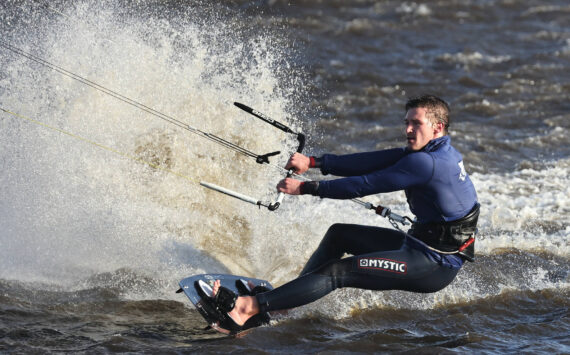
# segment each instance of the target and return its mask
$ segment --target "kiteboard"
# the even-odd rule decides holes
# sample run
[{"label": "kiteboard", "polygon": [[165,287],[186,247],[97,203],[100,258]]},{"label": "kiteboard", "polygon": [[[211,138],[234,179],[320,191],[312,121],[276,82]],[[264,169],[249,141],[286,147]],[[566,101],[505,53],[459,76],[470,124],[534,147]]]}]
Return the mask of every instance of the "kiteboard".
[{"label": "kiteboard", "polygon": [[269,315],[265,313],[251,317],[243,326],[237,326],[227,314],[218,310],[212,300],[212,289],[215,281],[220,280],[221,286],[225,287],[232,291],[237,295],[242,296],[253,295],[258,292],[263,292],[274,289],[268,281],[264,280],[240,276],[224,274],[202,274],[186,278],[179,282],[180,289],[176,292],[183,292],[189,299],[211,328],[224,334],[235,336],[240,334],[247,330],[269,322]]}]

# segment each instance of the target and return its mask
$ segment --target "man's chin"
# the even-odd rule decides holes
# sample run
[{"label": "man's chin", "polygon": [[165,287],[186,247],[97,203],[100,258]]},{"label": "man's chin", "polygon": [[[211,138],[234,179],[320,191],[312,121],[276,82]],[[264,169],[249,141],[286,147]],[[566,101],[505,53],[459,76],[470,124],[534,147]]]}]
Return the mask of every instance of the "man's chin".
[{"label": "man's chin", "polygon": [[408,143],[407,145],[407,149],[410,151],[415,151],[419,150],[414,144]]}]

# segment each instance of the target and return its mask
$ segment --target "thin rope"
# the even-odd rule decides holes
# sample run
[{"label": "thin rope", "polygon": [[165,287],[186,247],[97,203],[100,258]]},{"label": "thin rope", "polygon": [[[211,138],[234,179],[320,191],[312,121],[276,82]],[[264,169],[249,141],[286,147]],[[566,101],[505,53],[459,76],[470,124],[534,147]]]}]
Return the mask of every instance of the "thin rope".
[{"label": "thin rope", "polygon": [[55,13],[59,15],[68,19],[70,19],[70,17],[62,12],[54,8],[47,3],[42,1],[36,0],[32,0],[32,2],[34,2],[40,6],[42,6]]},{"label": "thin rope", "polygon": [[[128,154],[107,146],[73,133],[44,123],[39,121],[8,110],[0,106],[0,110],[8,114],[21,119],[46,128],[66,135],[115,154],[125,158],[151,167],[164,172],[175,175],[196,184],[200,185],[200,182],[186,175],[150,162],[146,160]],[[456,254],[460,251],[445,252],[432,247],[422,242],[430,250],[447,255]],[[352,201],[365,206],[367,203],[357,199],[350,199]],[[392,219],[388,218],[390,222],[395,228],[399,229]],[[418,240],[418,239],[406,233],[406,236]],[[299,175],[298,177],[306,180],[307,179]]]},{"label": "thin rope", "polygon": [[[201,137],[233,150],[243,155],[258,159],[259,155],[224,139],[198,129],[191,126],[182,121],[162,113],[148,106],[138,102],[92,81],[88,79],[84,78],[50,62],[26,52],[0,39],[0,46],[37,63],[45,66],[61,74],[71,78],[133,106],[179,127],[187,130]],[[75,135],[69,132],[63,131],[57,128],[48,126],[40,122],[27,118],[23,118],[31,122],[34,122],[46,127],[74,137]],[[111,148],[106,147],[82,137],[76,136],[80,139],[105,149],[113,151]],[[355,198],[349,200],[367,208],[371,204]],[[271,163],[265,163],[269,166],[282,172],[287,172],[289,170]],[[293,176],[303,181],[309,181],[310,179],[294,173]],[[137,161],[141,160],[139,158],[131,157],[117,151],[116,153]],[[165,169],[145,161],[140,161],[144,163],[161,170]],[[20,117],[15,113],[2,109],[3,111]],[[173,174],[178,175],[178,173],[172,171]],[[394,225],[393,221],[389,218],[390,222]]]},{"label": "thin rope", "polygon": [[[49,125],[37,120],[27,117],[4,108],[0,107],[2,111],[13,116],[27,121],[54,131],[58,132],[108,151],[133,161],[147,165],[155,169],[176,175],[194,183],[199,184],[199,181],[191,178],[186,175],[150,162],[145,160],[128,154],[81,136],[65,130]],[[350,200],[363,206],[367,206],[367,203],[357,199],[352,199]],[[294,174],[295,177],[304,181],[309,181],[309,179],[301,175]],[[269,165],[283,171],[287,171],[285,168],[270,164]]]},{"label": "thin rope", "polygon": [[102,92],[140,109],[170,123],[187,130],[201,137],[226,147],[246,156],[258,159],[259,155],[224,139],[198,129],[189,125],[184,122],[160,112],[152,108],[105,87],[71,72],[61,67],[51,63],[43,59],[26,52],[0,39],[0,46],[37,63],[45,66],[64,75]]},{"label": "thin rope", "polygon": [[147,165],[155,169],[175,175],[194,183],[199,184],[198,181],[188,176],[173,170],[163,167],[159,165],[120,151],[116,149],[96,142],[68,131],[49,125],[39,121],[8,110],[0,106],[0,110],[10,115],[32,123],[69,136],[118,155],[133,161]]}]

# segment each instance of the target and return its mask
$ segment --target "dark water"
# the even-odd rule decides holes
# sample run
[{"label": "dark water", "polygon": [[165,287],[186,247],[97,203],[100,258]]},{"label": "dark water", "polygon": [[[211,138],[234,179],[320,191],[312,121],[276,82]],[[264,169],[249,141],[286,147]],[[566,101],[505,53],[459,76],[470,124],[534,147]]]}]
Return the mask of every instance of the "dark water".
[{"label": "dark water", "polygon": [[[272,327],[261,328],[242,338],[234,339],[221,337],[216,333],[204,330],[201,317],[188,309],[180,302],[162,300],[134,301],[121,300],[109,290],[93,289],[72,293],[43,291],[41,297],[36,291],[4,282],[1,287],[4,294],[2,305],[2,317],[10,326],[2,329],[3,349],[16,352],[42,352],[48,349],[57,352],[143,352],[178,353],[191,352],[202,353],[217,352],[221,353],[254,351],[286,353],[351,352],[361,353],[418,351],[422,353],[450,353],[454,351],[532,353],[565,353],[568,339],[560,330],[568,328],[567,308],[563,306],[567,301],[568,293],[560,293],[547,290],[532,292],[509,292],[470,304],[460,303],[428,310],[374,309],[358,312],[343,320],[312,317],[282,320]],[[10,297],[10,293],[16,293],[18,297]]]},{"label": "dark water", "polygon": [[[133,1],[24,1],[4,1],[0,7],[0,39],[186,122],[260,152],[283,150],[275,164],[282,165],[296,142],[235,110],[230,102],[241,101],[308,134],[307,154],[347,153],[402,145],[403,105],[408,97],[426,92],[438,94],[450,102],[452,110],[451,136],[454,145],[461,151],[482,205],[476,263],[467,263],[451,286],[432,295],[341,289],[237,340],[206,330],[202,318],[176,290],[178,281],[189,275],[206,272],[226,272],[264,278],[279,286],[296,275],[330,224],[337,222],[390,226],[386,221],[346,202],[291,197],[275,214],[204,190],[196,182],[209,181],[257,196],[270,196],[280,174],[202,140],[4,48],[0,48],[0,108],[0,122],[0,352],[13,353],[226,353],[230,352],[281,353],[570,353],[569,286],[570,232],[569,147],[567,133],[570,126],[570,5],[565,1],[428,1],[423,3],[392,1]],[[398,213],[409,214],[403,193],[370,198],[390,206]],[[170,174],[133,162],[133,156],[179,174]],[[67,136],[21,116],[74,134]],[[112,153],[76,137],[112,148]]]}]

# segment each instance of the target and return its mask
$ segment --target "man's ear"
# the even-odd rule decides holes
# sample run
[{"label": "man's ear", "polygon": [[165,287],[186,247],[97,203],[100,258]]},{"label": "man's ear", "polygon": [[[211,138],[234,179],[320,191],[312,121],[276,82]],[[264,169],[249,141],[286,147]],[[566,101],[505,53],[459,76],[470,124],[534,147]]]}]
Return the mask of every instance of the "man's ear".
[{"label": "man's ear", "polygon": [[434,132],[434,136],[436,136],[440,134],[443,134],[444,132],[445,127],[443,123],[439,122],[437,122],[437,123],[433,125]]}]

